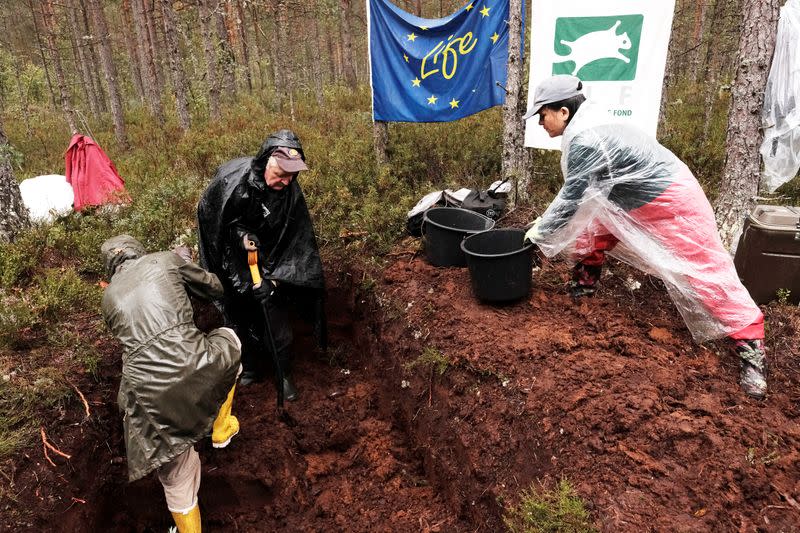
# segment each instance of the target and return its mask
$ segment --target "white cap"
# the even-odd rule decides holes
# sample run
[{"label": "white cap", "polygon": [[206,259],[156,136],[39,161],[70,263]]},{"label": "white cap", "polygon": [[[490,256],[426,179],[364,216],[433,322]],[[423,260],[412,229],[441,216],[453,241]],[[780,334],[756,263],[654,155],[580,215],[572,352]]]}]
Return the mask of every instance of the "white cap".
[{"label": "white cap", "polygon": [[526,120],[538,113],[544,105],[561,101],[582,94],[582,83],[580,79],[574,76],[568,75],[555,75],[544,80],[536,87],[534,95],[534,102],[532,106],[523,116],[523,120]]}]

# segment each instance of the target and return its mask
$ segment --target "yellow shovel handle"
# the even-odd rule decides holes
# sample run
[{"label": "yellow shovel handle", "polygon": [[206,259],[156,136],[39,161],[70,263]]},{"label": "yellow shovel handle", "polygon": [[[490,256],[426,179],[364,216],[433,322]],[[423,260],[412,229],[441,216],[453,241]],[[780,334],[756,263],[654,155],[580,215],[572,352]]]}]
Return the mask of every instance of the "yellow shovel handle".
[{"label": "yellow shovel handle", "polygon": [[259,286],[261,282],[261,278],[258,263],[257,251],[253,250],[254,251],[248,251],[248,264],[254,286]]}]

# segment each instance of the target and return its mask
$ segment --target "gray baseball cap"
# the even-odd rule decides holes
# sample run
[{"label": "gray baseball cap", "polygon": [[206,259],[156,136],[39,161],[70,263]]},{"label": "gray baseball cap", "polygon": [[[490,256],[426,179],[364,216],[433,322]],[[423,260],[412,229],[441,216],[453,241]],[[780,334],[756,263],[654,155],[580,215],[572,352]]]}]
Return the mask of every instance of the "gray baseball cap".
[{"label": "gray baseball cap", "polygon": [[534,102],[532,106],[523,116],[523,120],[527,120],[538,113],[544,105],[561,101],[582,94],[582,83],[579,78],[569,75],[554,75],[542,81],[536,88],[534,94]]}]

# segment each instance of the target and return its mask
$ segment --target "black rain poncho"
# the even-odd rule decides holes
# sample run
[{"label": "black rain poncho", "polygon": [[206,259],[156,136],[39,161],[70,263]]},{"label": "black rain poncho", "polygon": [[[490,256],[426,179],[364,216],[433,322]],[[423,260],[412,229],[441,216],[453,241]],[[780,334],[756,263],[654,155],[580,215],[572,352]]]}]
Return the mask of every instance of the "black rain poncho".
[{"label": "black rain poncho", "polygon": [[219,276],[227,293],[232,291],[241,295],[249,295],[253,289],[246,255],[241,243],[245,234],[255,235],[259,240],[259,267],[263,278],[278,281],[283,294],[293,301],[304,316],[314,322],[320,344],[324,349],[326,341],[323,305],[324,279],[321,261],[312,223],[302,190],[296,179],[280,192],[266,186],[264,174],[269,157],[277,147],[295,148],[302,154],[302,147],[294,134],[285,129],[267,138],[256,157],[234,159],[220,166],[198,205],[199,248],[201,265]]}]

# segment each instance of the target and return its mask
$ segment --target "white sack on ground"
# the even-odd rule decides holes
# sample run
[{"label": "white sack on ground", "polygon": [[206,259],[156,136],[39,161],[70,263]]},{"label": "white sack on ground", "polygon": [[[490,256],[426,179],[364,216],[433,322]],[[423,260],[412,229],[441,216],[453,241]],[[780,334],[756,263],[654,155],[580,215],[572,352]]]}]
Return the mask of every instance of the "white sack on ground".
[{"label": "white sack on ground", "polygon": [[73,190],[64,175],[43,175],[23,180],[19,185],[23,203],[28,209],[30,218],[34,222],[50,222],[57,216],[71,212],[74,198]]},{"label": "white sack on ground", "polygon": [[774,192],[779,186],[795,177],[800,169],[800,99],[800,0],[790,0],[781,8],[775,52],[765,92],[762,119],[764,129],[764,139],[760,151],[764,162],[763,185],[770,192]]}]

